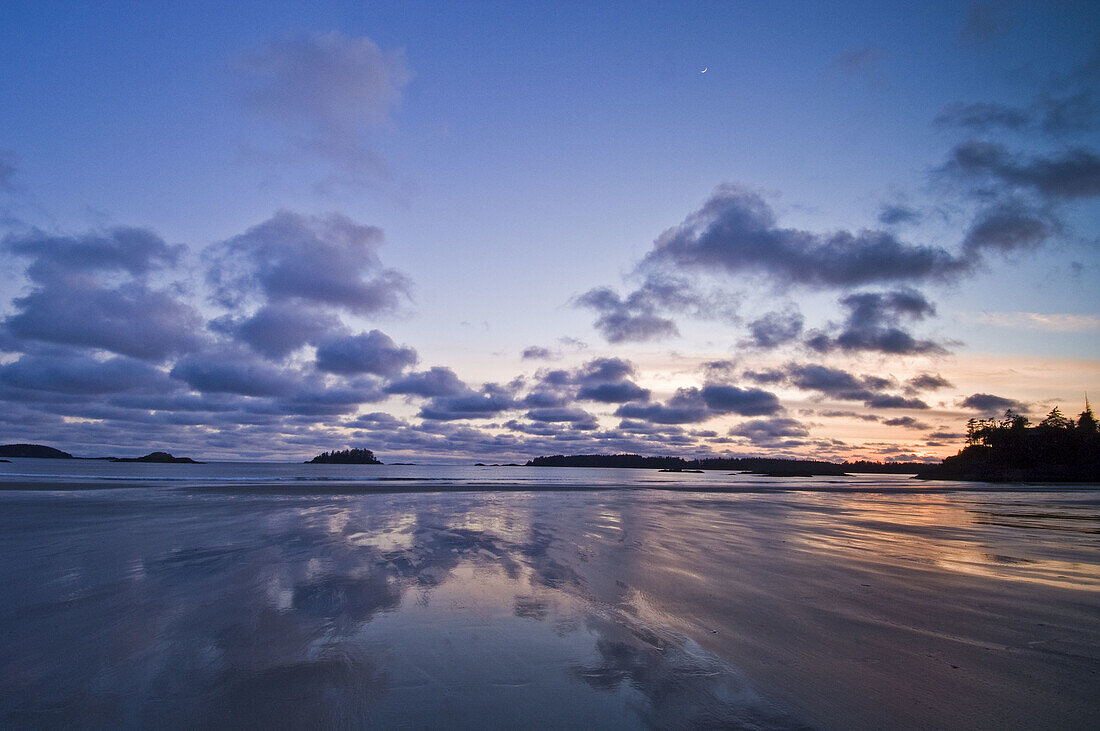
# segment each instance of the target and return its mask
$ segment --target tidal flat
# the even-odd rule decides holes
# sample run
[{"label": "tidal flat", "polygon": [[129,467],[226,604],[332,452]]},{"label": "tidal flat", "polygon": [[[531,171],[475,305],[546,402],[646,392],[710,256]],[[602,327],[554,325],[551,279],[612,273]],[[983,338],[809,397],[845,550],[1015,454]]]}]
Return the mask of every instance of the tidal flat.
[{"label": "tidal flat", "polygon": [[389,482],[362,493],[315,484],[307,490],[260,489],[246,480],[215,484],[159,482],[148,474],[129,489],[104,489],[102,482],[57,481],[6,476],[0,504],[0,726],[163,727],[918,728],[1096,728],[1100,717],[1100,490],[1027,486],[914,490],[904,478],[859,476],[847,482],[743,479],[759,488],[740,492],[692,491],[694,474],[650,490],[650,476],[579,470],[550,482],[598,483],[603,489],[477,491],[444,479],[415,492]]}]

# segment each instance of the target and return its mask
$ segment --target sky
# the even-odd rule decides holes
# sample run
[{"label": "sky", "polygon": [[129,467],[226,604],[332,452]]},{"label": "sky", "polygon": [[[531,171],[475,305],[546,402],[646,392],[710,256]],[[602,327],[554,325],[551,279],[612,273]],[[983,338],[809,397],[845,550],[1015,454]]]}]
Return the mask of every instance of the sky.
[{"label": "sky", "polygon": [[88,3],[11,1],[0,5],[0,354],[0,441],[42,443],[81,455],[136,456],[158,448],[199,458],[298,460],[332,448],[369,447],[385,461],[518,461],[542,454],[619,453],[928,461],[957,452],[967,420],[1015,410],[1039,421],[1054,405],[1073,416],[1100,387],[1100,9],[1094,2],[900,2],[466,3],[392,2]]}]

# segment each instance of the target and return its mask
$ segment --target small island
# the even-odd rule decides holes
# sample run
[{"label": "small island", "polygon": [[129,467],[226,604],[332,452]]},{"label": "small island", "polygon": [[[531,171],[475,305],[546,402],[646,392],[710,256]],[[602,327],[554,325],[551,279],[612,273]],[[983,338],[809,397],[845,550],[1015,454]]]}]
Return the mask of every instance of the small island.
[{"label": "small island", "polygon": [[304,463],[307,464],[368,464],[381,465],[383,463],[377,459],[371,450],[367,449],[358,449],[354,448],[340,451],[325,452]]},{"label": "small island", "polygon": [[942,463],[923,470],[916,475],[917,479],[932,479],[995,482],[1037,481],[1042,482],[1100,482],[1100,431],[1087,399],[1085,409],[1076,421],[1064,416],[1056,406],[1038,425],[1031,426],[1027,418],[1010,410],[1006,411],[1002,419],[971,419],[967,425],[966,445],[957,455],[946,458]]},{"label": "small island", "polygon": [[175,457],[169,453],[160,451],[156,451],[140,457],[134,458],[117,458],[113,457],[108,461],[115,462],[165,463],[204,464],[187,457]]}]

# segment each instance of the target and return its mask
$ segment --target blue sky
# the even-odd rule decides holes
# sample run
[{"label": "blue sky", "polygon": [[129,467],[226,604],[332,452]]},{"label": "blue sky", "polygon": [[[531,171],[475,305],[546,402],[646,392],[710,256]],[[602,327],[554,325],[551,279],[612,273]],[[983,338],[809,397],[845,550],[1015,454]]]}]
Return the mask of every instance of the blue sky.
[{"label": "blue sky", "polygon": [[[192,3],[12,3],[0,7],[0,99],[0,205],[5,265],[0,281],[0,396],[12,405],[0,439],[54,443],[78,451],[139,451],[152,437],[157,445],[224,457],[296,457],[317,448],[364,443],[378,452],[443,459],[620,450],[880,457],[951,454],[958,442],[941,437],[981,410],[965,404],[1013,404],[1038,417],[1056,403],[1073,412],[1100,372],[1096,167],[1100,12],[1092,3],[602,3]],[[624,403],[581,399],[587,364],[621,360],[646,396]],[[876,397],[894,396],[907,406],[875,407],[867,393],[816,389],[798,374],[810,365],[848,374]],[[450,369],[467,390],[428,395],[393,392],[395,382],[433,367]],[[776,396],[768,413],[699,403],[708,384]],[[212,262],[244,245],[238,302],[212,297]],[[195,375],[195,362],[220,360],[220,372],[279,374],[265,395]],[[486,394],[486,383],[500,385],[498,411],[436,420],[443,399]],[[118,267],[89,257],[128,255],[130,227],[153,231],[164,246]],[[256,345],[260,310],[267,326],[303,333],[292,351]],[[378,365],[373,329],[416,354],[399,368]],[[177,337],[157,352],[119,346],[160,325]],[[305,392],[341,402],[323,415],[289,404]],[[381,230],[367,244],[316,216]],[[530,395],[556,389],[556,413],[533,412]],[[338,340],[360,365],[325,370]],[[45,316],[66,306],[80,333],[62,332]],[[297,263],[298,284],[274,278],[272,259]],[[339,300],[328,262],[359,282]],[[907,383],[923,372],[951,384],[925,392]],[[356,419],[372,412],[400,422],[366,431]],[[925,272],[905,267],[920,252],[942,258]],[[122,306],[150,313],[148,323],[119,319]],[[858,276],[850,267],[873,254],[877,263]],[[264,243],[245,233],[272,220]],[[319,244],[332,256],[293,258]],[[366,306],[370,286],[391,298]],[[41,358],[66,365],[49,378]],[[84,378],[114,357],[116,370]],[[140,386],[116,380],[141,371]]]}]

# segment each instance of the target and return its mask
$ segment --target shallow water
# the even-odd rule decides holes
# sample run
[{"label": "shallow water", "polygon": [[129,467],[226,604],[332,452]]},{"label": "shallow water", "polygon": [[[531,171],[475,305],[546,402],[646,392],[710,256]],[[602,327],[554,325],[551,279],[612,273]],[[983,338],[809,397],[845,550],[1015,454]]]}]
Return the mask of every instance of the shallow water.
[{"label": "shallow water", "polygon": [[[719,474],[683,475],[630,470],[387,467],[360,480],[363,467],[324,466],[321,477],[300,465],[152,465],[19,459],[0,468],[0,632],[0,726],[170,726],[731,727],[1025,725],[1031,718],[1085,727],[1099,717],[1094,686],[1100,666],[1100,491],[1013,486],[990,490],[961,484],[917,484],[894,476],[784,480]],[[475,492],[475,484],[508,491]]]}]

